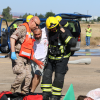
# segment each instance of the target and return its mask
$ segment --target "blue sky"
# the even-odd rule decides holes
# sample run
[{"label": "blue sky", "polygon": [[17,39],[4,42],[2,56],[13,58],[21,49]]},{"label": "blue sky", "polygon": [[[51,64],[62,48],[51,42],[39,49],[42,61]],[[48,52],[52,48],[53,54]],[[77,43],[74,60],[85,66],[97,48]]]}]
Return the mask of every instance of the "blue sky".
[{"label": "blue sky", "polygon": [[9,6],[11,8],[11,12],[22,13],[29,13],[33,14],[37,13],[38,14],[46,14],[46,12],[50,12],[51,11],[56,14],[61,13],[72,13],[77,12],[83,14],[88,14],[94,16],[100,16],[100,0],[0,0],[0,12],[2,12],[4,8],[7,8]]}]

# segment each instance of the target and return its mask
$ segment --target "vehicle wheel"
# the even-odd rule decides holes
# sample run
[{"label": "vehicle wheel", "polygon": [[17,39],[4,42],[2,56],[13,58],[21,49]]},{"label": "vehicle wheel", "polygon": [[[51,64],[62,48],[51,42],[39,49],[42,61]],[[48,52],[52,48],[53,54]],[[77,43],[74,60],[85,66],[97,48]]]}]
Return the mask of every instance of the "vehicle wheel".
[{"label": "vehicle wheel", "polygon": [[4,46],[0,46],[2,47],[0,48],[2,53],[9,53],[10,50],[9,49],[8,45]]},{"label": "vehicle wheel", "polygon": [[73,56],[75,52],[76,51],[71,51],[71,56]]}]

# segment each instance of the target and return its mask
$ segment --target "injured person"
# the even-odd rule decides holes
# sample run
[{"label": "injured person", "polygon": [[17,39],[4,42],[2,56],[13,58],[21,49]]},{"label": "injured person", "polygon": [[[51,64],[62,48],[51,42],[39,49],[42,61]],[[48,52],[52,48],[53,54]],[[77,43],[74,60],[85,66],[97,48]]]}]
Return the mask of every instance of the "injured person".
[{"label": "injured person", "polygon": [[99,88],[92,90],[88,92],[86,96],[82,95],[79,95],[77,99],[78,100],[100,100],[100,88]]}]

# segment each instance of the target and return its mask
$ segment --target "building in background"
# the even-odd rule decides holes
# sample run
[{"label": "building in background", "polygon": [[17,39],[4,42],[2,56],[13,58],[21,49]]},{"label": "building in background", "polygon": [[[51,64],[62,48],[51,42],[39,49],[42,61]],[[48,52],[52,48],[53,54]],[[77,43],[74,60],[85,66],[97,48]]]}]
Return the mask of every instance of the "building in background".
[{"label": "building in background", "polygon": [[0,18],[3,18],[2,14],[1,16],[0,14]]},{"label": "building in background", "polygon": [[90,18],[82,18],[83,21],[87,19],[87,21],[94,20],[98,20],[96,19],[100,16],[93,16]]},{"label": "building in background", "polygon": [[12,16],[12,19],[19,19],[19,17],[17,16]]}]

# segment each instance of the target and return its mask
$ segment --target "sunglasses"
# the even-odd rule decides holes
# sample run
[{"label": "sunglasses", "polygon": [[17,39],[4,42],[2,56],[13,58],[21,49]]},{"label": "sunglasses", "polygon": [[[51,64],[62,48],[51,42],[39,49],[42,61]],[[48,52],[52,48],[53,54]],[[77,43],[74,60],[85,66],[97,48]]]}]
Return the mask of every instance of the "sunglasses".
[{"label": "sunglasses", "polygon": [[38,26],[40,25],[38,24],[34,21],[37,27]]}]

